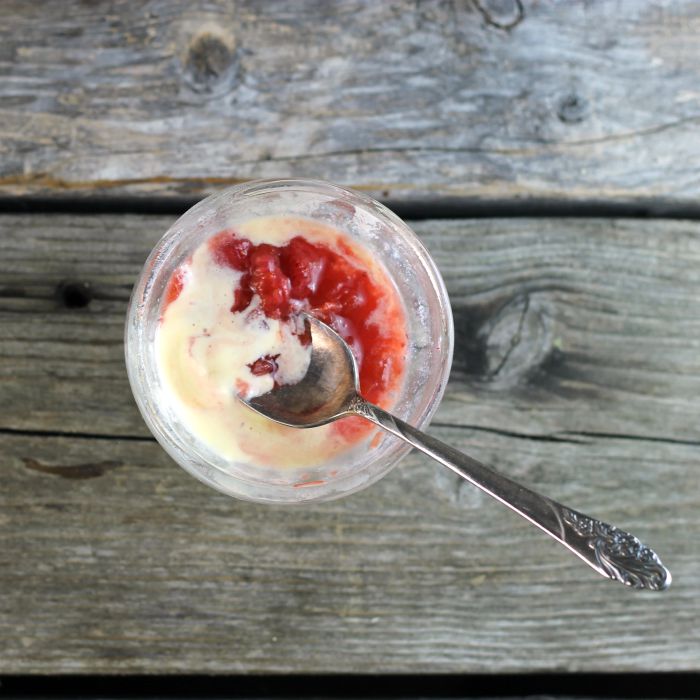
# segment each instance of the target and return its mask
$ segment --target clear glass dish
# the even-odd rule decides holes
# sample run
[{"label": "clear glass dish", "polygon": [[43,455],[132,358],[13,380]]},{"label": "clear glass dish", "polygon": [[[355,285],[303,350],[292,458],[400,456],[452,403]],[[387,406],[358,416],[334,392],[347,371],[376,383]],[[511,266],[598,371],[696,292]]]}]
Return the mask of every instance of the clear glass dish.
[{"label": "clear glass dish", "polygon": [[164,291],[172,274],[204,240],[226,228],[261,216],[292,215],[317,220],[343,231],[373,253],[383,265],[403,301],[406,313],[408,342],[403,387],[392,409],[397,416],[421,429],[429,423],[442,398],[451,366],[453,347],[453,322],[449,301],[442,278],[427,250],[408,226],[384,206],[363,194],[320,181],[287,179],[249,182],[205,198],[178,219],[153,249],[134,289],[127,314],[125,345],[127,371],[136,402],[147,425],[162,446],[179,465],[207,485],[234,497],[265,503],[295,503],[330,500],[356,492],[383,477],[411,448],[389,435],[383,435],[370,446],[365,440],[333,460],[309,469],[257,468],[224,459],[199,440],[179,419],[169,402],[158,371],[155,342]]}]

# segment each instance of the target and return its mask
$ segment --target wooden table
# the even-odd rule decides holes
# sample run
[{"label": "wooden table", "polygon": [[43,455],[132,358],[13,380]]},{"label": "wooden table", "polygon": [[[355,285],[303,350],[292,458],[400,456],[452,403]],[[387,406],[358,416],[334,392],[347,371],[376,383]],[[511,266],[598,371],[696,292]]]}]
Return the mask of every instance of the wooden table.
[{"label": "wooden table", "polygon": [[[695,671],[700,669],[700,137],[700,4],[690,1],[559,3],[510,0],[439,2],[101,2],[31,3],[4,0],[0,35],[0,672],[13,674],[112,673],[477,673]],[[674,573],[674,586],[665,594],[636,593],[605,582],[514,515],[422,457],[412,455],[378,485],[342,501],[297,509],[267,507],[231,500],[190,479],[154,442],[137,412],[125,376],[122,343],[124,314],[130,290],[152,245],[191,202],[223,187],[252,178],[294,175],[334,180],[386,200],[405,216],[433,254],[446,280],[455,313],[456,349],[451,381],[431,432],[537,489],[632,531],[655,548]]]}]

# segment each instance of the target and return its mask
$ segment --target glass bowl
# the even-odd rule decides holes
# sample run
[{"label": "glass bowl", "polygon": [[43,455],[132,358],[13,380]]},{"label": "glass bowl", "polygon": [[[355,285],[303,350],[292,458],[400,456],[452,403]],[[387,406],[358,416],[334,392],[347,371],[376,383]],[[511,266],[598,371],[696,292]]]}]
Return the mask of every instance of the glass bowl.
[{"label": "glass bowl", "polygon": [[125,332],[126,365],[132,390],[142,416],[157,440],[176,462],[199,480],[229,495],[248,500],[269,503],[297,503],[328,500],[354,493],[380,479],[410,450],[410,446],[387,434],[376,437],[371,446],[364,440],[332,460],[312,468],[259,468],[226,459],[212,450],[183,424],[169,401],[158,370],[155,340],[165,288],[172,274],[204,240],[226,228],[261,216],[290,215],[316,220],[339,229],[370,251],[382,264],[396,288],[406,311],[408,341],[403,386],[391,410],[399,417],[420,429],[427,426],[443,395],[451,366],[453,346],[453,320],[445,285],[431,257],[412,230],[386,207],[365,195],[322,181],[288,179],[259,181],[238,185],[202,200],[180,217],[159,241],[148,258],[130,299]]}]

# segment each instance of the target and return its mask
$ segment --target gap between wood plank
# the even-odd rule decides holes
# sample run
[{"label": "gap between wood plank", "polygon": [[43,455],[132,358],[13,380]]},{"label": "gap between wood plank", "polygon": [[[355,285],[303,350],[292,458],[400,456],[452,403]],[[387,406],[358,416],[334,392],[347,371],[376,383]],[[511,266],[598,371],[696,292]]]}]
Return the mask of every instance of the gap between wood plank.
[{"label": "gap between wood plank", "polygon": [[[696,446],[700,446],[700,441],[676,439],[659,436],[641,436],[629,434],[618,434],[580,431],[563,433],[559,435],[544,435],[528,434],[475,425],[462,425],[438,422],[432,422],[429,427],[473,431],[538,442],[552,442],[574,444],[585,444],[585,440],[576,439],[577,437],[598,439],[631,440],[641,442],[648,442]],[[118,440],[136,442],[156,442],[155,438],[150,436],[127,434],[103,434],[65,431],[50,431],[19,429],[0,427],[0,435],[48,438],[66,438],[86,440]]]},{"label": "gap between wood plank", "polygon": [[184,675],[180,676],[150,675],[97,676],[93,675],[32,676],[26,675],[0,677],[0,688],[6,697],[67,697],[74,696],[119,698],[137,696],[147,697],[210,698],[234,697],[259,698],[319,697],[336,698],[366,697],[370,687],[372,697],[383,698],[517,698],[547,696],[585,698],[695,698],[700,682],[700,673],[662,672],[658,673],[592,673],[510,674],[372,675],[358,674],[243,676]]},{"label": "gap between wood plank", "polygon": [[17,429],[0,427],[0,435],[48,438],[67,438],[83,440],[115,440],[135,442],[156,442],[156,437],[140,435],[105,434],[78,432],[62,431],[50,431],[23,429]]},{"label": "gap between wood plank", "polygon": [[[650,218],[688,220],[700,220],[700,204],[690,204],[660,199],[642,199],[630,202],[616,202],[600,200],[568,201],[547,199],[511,200],[483,200],[444,197],[424,200],[404,201],[387,199],[381,201],[399,216],[410,221],[436,219],[512,218],[516,217],[531,218]],[[113,197],[103,196],[9,197],[0,195],[0,214],[108,214],[180,215],[203,198],[148,196],[123,196]]]},{"label": "gap between wood plank", "polygon": [[586,444],[585,440],[575,439],[579,437],[584,438],[628,440],[669,444],[678,444],[694,446],[700,446],[700,441],[669,438],[661,436],[644,436],[629,434],[620,434],[589,431],[568,431],[553,435],[543,435],[529,434],[482,426],[465,424],[455,424],[436,422],[431,422],[431,427],[482,432],[520,439],[543,442],[554,442],[574,444]]}]

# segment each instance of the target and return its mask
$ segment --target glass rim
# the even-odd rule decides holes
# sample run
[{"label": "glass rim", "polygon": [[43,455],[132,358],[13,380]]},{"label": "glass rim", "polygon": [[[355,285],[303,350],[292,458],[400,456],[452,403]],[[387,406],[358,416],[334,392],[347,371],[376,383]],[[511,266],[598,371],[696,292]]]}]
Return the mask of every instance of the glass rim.
[{"label": "glass rim", "polygon": [[[430,402],[422,410],[415,427],[424,428],[432,418],[440,405],[451,369],[454,346],[453,316],[448,294],[442,277],[432,257],[415,232],[399,217],[384,205],[366,194],[321,180],[299,178],[255,179],[214,193],[198,202],[175,221],[157,242],[146,260],[132,293],[128,308],[125,332],[125,351],[128,376],[137,405],[147,425],[160,444],[175,461],[190,474],[207,485],[231,496],[269,504],[292,505],[331,500],[349,495],[374,483],[390,472],[409,450],[410,446],[387,459],[386,467],[377,470],[359,485],[344,489],[342,483],[352,481],[353,474],[333,480],[334,490],[332,494],[314,495],[321,487],[304,488],[306,498],[292,500],[270,496],[252,496],[235,493],[208,478],[182,457],[203,459],[195,450],[181,454],[181,448],[173,442],[155,418],[141,395],[144,389],[135,368],[131,336],[140,310],[149,303],[150,283],[157,272],[168,264],[170,250],[178,240],[181,222],[209,212],[215,207],[217,200],[258,196],[280,189],[323,195],[334,195],[337,199],[359,205],[385,223],[406,243],[426,274],[440,313],[441,338],[446,342],[441,353],[441,370]],[[257,481],[224,470],[217,465],[208,463],[210,467],[224,474],[226,479],[264,488],[272,485],[263,479]],[[363,468],[368,472],[371,464]]]}]

